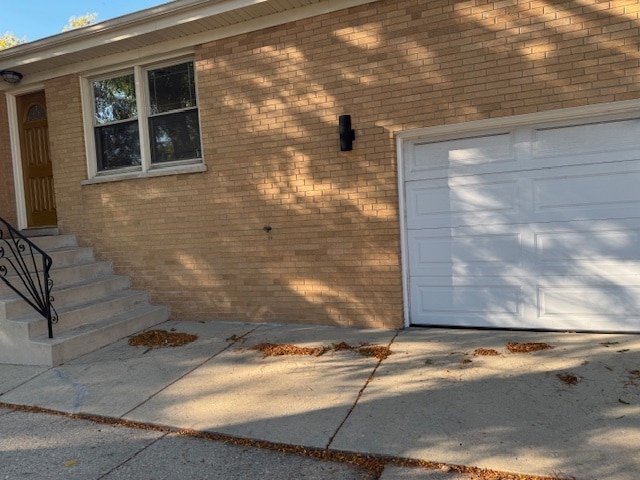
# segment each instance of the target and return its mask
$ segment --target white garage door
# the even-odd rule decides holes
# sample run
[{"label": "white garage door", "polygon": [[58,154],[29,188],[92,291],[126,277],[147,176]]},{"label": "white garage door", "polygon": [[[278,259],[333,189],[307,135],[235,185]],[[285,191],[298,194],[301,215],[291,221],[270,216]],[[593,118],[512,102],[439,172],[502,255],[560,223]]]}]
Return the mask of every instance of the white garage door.
[{"label": "white garage door", "polygon": [[461,138],[415,139],[405,142],[403,157],[405,186],[407,283],[411,324],[430,325],[608,331],[640,331],[640,119],[626,119],[567,126],[519,127]]}]

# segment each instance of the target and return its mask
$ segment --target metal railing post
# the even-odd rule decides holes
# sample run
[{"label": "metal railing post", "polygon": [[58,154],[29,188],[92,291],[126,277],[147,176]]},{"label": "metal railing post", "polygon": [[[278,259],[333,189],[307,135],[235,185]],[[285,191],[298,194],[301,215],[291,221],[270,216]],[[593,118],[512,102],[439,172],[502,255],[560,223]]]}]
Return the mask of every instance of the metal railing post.
[{"label": "metal railing post", "polygon": [[52,264],[52,260],[50,256],[0,216],[0,279],[47,320],[49,338],[53,338],[53,324],[58,322],[58,315],[52,303],[54,299],[52,293],[53,282],[49,275]]}]

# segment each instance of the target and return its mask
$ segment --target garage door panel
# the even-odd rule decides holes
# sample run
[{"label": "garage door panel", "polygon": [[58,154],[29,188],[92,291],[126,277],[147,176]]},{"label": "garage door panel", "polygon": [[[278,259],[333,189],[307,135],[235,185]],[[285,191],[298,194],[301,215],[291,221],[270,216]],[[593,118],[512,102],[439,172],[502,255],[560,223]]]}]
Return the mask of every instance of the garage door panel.
[{"label": "garage door panel", "polygon": [[522,251],[520,243],[520,234],[513,231],[509,233],[476,235],[449,230],[447,233],[438,231],[433,232],[415,231],[409,232],[409,245],[410,255],[413,260],[410,266],[411,275],[448,276],[471,276],[498,275],[503,273],[506,264],[511,265],[514,269],[518,267],[522,268]]},{"label": "garage door panel", "polygon": [[504,328],[521,328],[526,314],[525,310],[526,304],[521,286],[514,284],[488,284],[482,285],[469,283],[464,285],[449,285],[444,279],[426,278],[418,280],[412,287],[410,308],[412,312],[412,318],[416,324]]},{"label": "garage door panel", "polygon": [[533,186],[534,198],[534,208],[538,217],[542,216],[546,220],[552,220],[556,221],[560,219],[574,220],[581,219],[623,217],[637,215],[640,210],[640,171],[626,171],[603,174],[587,174],[534,180]]},{"label": "garage door panel", "polygon": [[540,286],[538,291],[539,313],[541,318],[553,316],[562,317],[555,321],[565,319],[583,316],[601,316],[608,317],[615,316],[640,318],[640,285],[633,286],[625,285],[606,284],[589,286],[584,285],[566,286]]},{"label": "garage door panel", "polygon": [[523,307],[521,286],[517,285],[460,285],[456,286],[440,284],[434,279],[424,279],[415,282],[413,296],[417,314],[425,313],[430,316],[439,315],[460,315],[471,314],[492,315],[514,317],[521,317]]},{"label": "garage door panel", "polygon": [[458,185],[447,185],[412,182],[407,185],[407,216],[409,228],[432,228],[481,223],[505,224],[515,222],[518,217],[518,187],[516,179],[509,180],[468,183],[462,183]]},{"label": "garage door panel", "polygon": [[574,231],[566,231],[567,225],[560,225],[561,231],[553,232],[548,230],[549,226],[545,226],[547,231],[536,231],[534,239],[536,269],[539,275],[546,275],[565,276],[572,275],[589,276],[620,281],[620,276],[636,275],[640,274],[640,228],[633,229],[607,230],[586,230],[583,224]]},{"label": "garage door panel", "polygon": [[564,154],[574,155],[584,153],[603,152],[613,152],[630,149],[634,149],[640,146],[638,135],[640,131],[640,119],[629,119],[560,127],[539,128],[534,130],[532,150],[534,157],[543,157],[547,156],[558,157]]},{"label": "garage door panel", "polygon": [[577,260],[584,260],[597,261],[614,259],[618,261],[638,261],[640,257],[640,230],[579,230],[573,231],[560,231],[554,232],[550,231],[536,232],[535,237],[536,258],[540,262],[573,262]]},{"label": "garage door panel", "polygon": [[444,172],[446,177],[452,170],[462,173],[471,168],[474,172],[503,170],[508,168],[515,169],[512,164],[516,163],[515,132],[509,132],[478,137],[473,137],[432,142],[417,142],[410,145],[406,166],[406,173],[414,179],[423,178],[433,178]]}]

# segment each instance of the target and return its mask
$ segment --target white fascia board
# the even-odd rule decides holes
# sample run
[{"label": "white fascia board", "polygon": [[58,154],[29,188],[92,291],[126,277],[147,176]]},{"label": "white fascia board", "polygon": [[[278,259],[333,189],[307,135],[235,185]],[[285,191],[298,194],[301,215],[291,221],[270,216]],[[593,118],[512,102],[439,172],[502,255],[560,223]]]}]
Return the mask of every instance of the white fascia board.
[{"label": "white fascia board", "polygon": [[88,26],[76,29],[39,40],[19,45],[0,54],[0,69],[9,67],[17,69],[22,66],[52,57],[66,55],[85,50],[111,42],[119,41],[158,31],[169,27],[264,2],[269,0],[193,0],[173,2]]}]

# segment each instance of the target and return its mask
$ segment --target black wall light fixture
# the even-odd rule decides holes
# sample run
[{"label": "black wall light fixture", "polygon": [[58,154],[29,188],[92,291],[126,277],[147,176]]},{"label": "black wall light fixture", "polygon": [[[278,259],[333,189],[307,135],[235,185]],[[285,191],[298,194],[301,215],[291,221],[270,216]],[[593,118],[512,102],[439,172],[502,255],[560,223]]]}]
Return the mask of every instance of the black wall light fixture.
[{"label": "black wall light fixture", "polygon": [[23,77],[23,76],[20,72],[9,70],[4,70],[0,71],[0,77],[6,82],[14,85],[19,83]]},{"label": "black wall light fixture", "polygon": [[340,151],[351,151],[353,148],[353,142],[355,139],[355,131],[351,127],[351,115],[342,115],[338,117],[339,125]]}]

